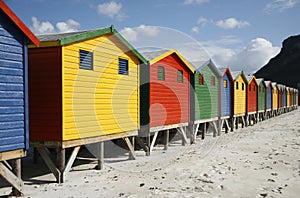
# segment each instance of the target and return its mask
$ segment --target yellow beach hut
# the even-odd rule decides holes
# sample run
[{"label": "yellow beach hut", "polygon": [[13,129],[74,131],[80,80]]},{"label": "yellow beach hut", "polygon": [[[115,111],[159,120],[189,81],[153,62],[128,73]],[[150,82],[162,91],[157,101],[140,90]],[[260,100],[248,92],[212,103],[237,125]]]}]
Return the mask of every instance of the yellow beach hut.
[{"label": "yellow beach hut", "polygon": [[[110,27],[96,30],[38,36],[41,42],[40,49],[30,45],[29,58],[30,122],[30,144],[36,148],[56,177],[57,181],[63,181],[66,172],[68,172],[79,150],[80,146],[93,143],[100,143],[99,168],[101,168],[103,153],[103,141],[120,138],[124,139],[130,151],[130,156],[134,158],[134,150],[127,137],[137,136],[139,128],[140,113],[139,100],[139,73],[141,64],[148,63],[112,26]],[[59,150],[58,155],[59,162],[58,170],[48,159],[45,149],[51,147]],[[65,165],[65,148],[74,148],[73,152],[67,165]]]},{"label": "yellow beach hut", "polygon": [[272,82],[272,116],[274,116],[278,115],[278,89],[277,84],[276,82]]},{"label": "yellow beach hut", "polygon": [[234,95],[233,115],[232,122],[232,126],[231,130],[233,130],[233,126],[235,125],[237,130],[238,127],[238,124],[241,123],[243,128],[245,126],[246,106],[246,94],[247,84],[248,82],[246,77],[242,71],[239,72],[232,72],[232,75],[234,79],[233,95]]}]

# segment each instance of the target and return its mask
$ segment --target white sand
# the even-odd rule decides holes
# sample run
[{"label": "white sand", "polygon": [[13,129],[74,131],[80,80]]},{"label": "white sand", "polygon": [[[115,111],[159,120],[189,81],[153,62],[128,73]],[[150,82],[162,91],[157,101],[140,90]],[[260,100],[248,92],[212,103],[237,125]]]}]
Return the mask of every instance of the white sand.
[{"label": "white sand", "polygon": [[[170,143],[169,150],[164,151],[162,146],[156,147],[151,156],[147,158],[142,151],[137,152],[137,160],[127,160],[127,154],[116,157],[106,157],[104,170],[98,171],[94,169],[96,162],[77,163],[69,174],[66,182],[62,184],[55,183],[54,177],[45,166],[41,159],[37,165],[31,163],[31,155],[23,160],[23,176],[25,184],[25,197],[106,197],[238,197],[300,197],[300,110],[296,110],[245,128],[236,130],[227,134],[222,133],[220,137],[212,138],[209,134],[204,141],[198,138],[196,144],[184,146],[179,142]],[[8,194],[12,188],[3,186],[3,180],[0,184],[0,195]]]}]

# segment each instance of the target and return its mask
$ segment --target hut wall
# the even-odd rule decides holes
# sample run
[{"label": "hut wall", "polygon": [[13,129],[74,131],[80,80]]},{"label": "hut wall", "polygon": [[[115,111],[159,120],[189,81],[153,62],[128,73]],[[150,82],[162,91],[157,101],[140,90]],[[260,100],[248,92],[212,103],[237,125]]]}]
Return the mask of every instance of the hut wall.
[{"label": "hut wall", "polygon": [[[228,73],[226,73],[223,77],[221,83],[221,108],[222,116],[231,116],[231,109],[232,99],[232,86],[233,82],[231,81],[229,75],[228,77]],[[227,82],[224,82],[225,81]],[[227,85],[224,85],[225,84]]]},{"label": "hut wall", "polygon": [[263,83],[260,83],[258,89],[258,110],[261,111],[265,110],[266,108],[266,89]]},{"label": "hut wall", "polygon": [[248,113],[252,112],[256,112],[257,110],[257,91],[258,89],[257,84],[256,84],[254,79],[252,79],[248,85],[247,94],[247,111]]},{"label": "hut wall", "polygon": [[[241,75],[234,81],[234,115],[246,114],[246,87],[247,85],[243,79]],[[237,86],[238,83],[238,88]]]}]

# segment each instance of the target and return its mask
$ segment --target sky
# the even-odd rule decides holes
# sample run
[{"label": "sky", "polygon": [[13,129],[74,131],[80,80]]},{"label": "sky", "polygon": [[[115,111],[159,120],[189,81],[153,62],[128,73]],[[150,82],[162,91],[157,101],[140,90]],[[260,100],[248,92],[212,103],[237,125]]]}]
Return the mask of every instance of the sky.
[{"label": "sky", "polygon": [[173,0],[3,0],[31,30],[36,34],[58,33],[102,28],[114,25],[115,29],[119,32],[135,47],[141,51],[157,49],[176,49],[189,61],[200,61],[211,58],[218,67],[228,67],[232,70],[242,70],[249,74],[263,66],[273,57],[279,53],[283,40],[291,36],[300,34],[300,0]]}]

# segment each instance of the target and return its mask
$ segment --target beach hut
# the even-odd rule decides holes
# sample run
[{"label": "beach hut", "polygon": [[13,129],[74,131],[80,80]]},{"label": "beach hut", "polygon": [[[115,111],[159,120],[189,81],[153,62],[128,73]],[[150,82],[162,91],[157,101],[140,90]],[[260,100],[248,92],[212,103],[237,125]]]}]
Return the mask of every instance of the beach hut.
[{"label": "beach hut", "polygon": [[[140,135],[148,138],[147,142],[151,152],[152,150],[159,132],[164,132],[165,140],[165,150],[167,148],[169,137],[169,133],[171,129],[174,129],[183,135],[183,144],[187,142],[186,129],[189,124],[190,118],[190,94],[191,90],[190,79],[190,74],[195,71],[192,67],[178,51],[174,50],[158,50],[141,53],[149,62],[149,67],[142,67],[141,74],[143,80],[141,87],[141,126]],[[153,135],[152,141],[150,143],[150,135]]]},{"label": "beach hut", "polygon": [[283,113],[283,108],[284,110],[283,103],[283,89],[284,89],[283,85],[279,84],[277,84],[278,94],[278,113],[279,115]]},{"label": "beach hut", "polygon": [[246,107],[247,105],[246,116],[246,123],[247,125],[251,125],[251,122],[252,120],[255,124],[257,122],[258,102],[258,83],[255,76],[253,74],[252,76],[248,76],[247,79],[248,81],[246,94],[247,102]]},{"label": "beach hut", "polygon": [[297,104],[296,103],[296,89],[293,88],[293,110],[296,109]]},{"label": "beach hut", "polygon": [[235,124],[236,128],[237,130],[238,128],[238,124],[241,123],[243,128],[246,125],[245,120],[247,104],[246,93],[247,86],[248,82],[246,77],[243,72],[244,71],[240,71],[236,72],[232,72],[232,74],[234,81],[234,86],[233,90],[234,94],[233,116],[232,123],[232,131]]},{"label": "beach hut", "polygon": [[[3,1],[0,1],[0,85],[0,167],[0,175],[13,186],[13,195],[21,195],[23,183],[21,179],[21,162],[20,158],[26,156],[26,150],[29,146],[28,137],[29,139],[28,110],[28,62],[27,45],[29,41],[38,47],[39,41],[34,35],[15,14]],[[7,165],[7,160],[11,160],[12,164],[12,170],[9,169]]]},{"label": "beach hut", "polygon": [[258,83],[258,92],[257,96],[258,108],[258,120],[262,121],[263,120],[265,119],[266,107],[266,89],[267,87],[265,83],[264,79],[260,78],[258,79],[256,79]]},{"label": "beach hut", "polygon": [[233,79],[229,68],[221,68],[219,69],[222,75],[221,82],[220,80],[221,94],[221,119],[221,125],[219,126],[222,128],[220,129],[225,128],[225,133],[227,133],[229,128],[230,128],[229,123],[230,119],[231,119],[233,107],[232,108],[233,102]]},{"label": "beach hut", "polygon": [[291,109],[291,88],[290,87],[286,87],[286,99],[287,105],[286,110],[288,113]]},{"label": "beach hut", "polygon": [[278,115],[278,89],[277,84],[276,82],[272,82],[272,116],[274,116]]},{"label": "beach hut", "polygon": [[283,113],[287,112],[286,111],[287,105],[287,95],[286,86],[284,85],[282,85],[282,99]]},{"label": "beach hut", "polygon": [[[102,166],[103,154],[103,141],[121,138],[126,142],[129,149],[131,158],[135,158],[134,148],[127,137],[133,137],[138,135],[140,115],[139,98],[139,79],[140,65],[148,63],[143,56],[136,50],[112,27],[94,30],[57,34],[50,34],[37,36],[41,40],[40,48],[30,47],[29,52],[29,57],[30,123],[30,143],[39,153],[55,176],[58,182],[63,182],[74,161],[79,150],[82,145],[97,143],[100,147],[99,152],[99,170]],[[58,170],[46,152],[46,148],[56,148],[58,152]],[[73,150],[67,164],[65,162],[65,148],[72,148]]]},{"label": "beach hut", "polygon": [[298,109],[299,103],[298,99],[299,95],[299,90],[296,89],[296,109]]},{"label": "beach hut", "polygon": [[220,86],[220,82],[222,75],[212,60],[211,59],[205,62],[196,62],[192,63],[195,69],[194,78],[194,107],[191,108],[192,111],[194,108],[194,131],[196,135],[199,128],[201,124],[203,126],[202,135],[202,139],[204,139],[207,127],[212,124],[213,130],[213,136],[220,135],[220,130],[218,126],[218,122],[220,117],[221,107],[220,103],[221,91]]}]

